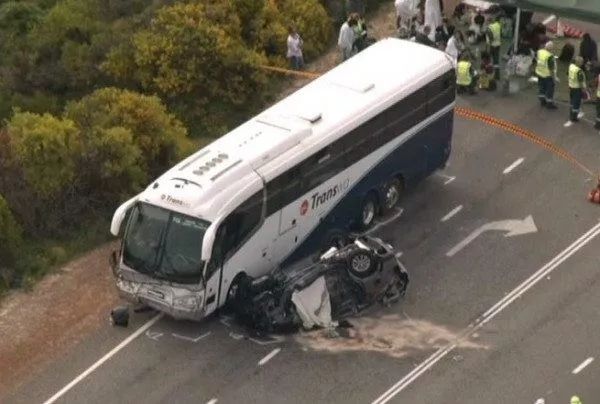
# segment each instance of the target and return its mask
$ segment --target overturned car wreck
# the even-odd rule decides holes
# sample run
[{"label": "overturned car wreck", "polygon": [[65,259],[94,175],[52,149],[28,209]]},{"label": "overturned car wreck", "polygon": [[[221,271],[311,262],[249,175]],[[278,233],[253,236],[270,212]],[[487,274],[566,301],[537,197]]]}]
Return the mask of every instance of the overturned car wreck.
[{"label": "overturned car wreck", "polygon": [[301,261],[289,267],[275,270],[270,274],[254,280],[248,280],[242,284],[234,302],[232,308],[237,317],[247,325],[264,332],[287,332],[296,330],[301,327],[308,329],[315,327],[335,327],[338,322],[354,315],[374,303],[380,303],[387,306],[399,300],[405,293],[408,282],[407,271],[394,254],[393,248],[378,238],[364,236],[353,239],[351,243],[340,248],[333,247],[320,257],[318,261]]}]

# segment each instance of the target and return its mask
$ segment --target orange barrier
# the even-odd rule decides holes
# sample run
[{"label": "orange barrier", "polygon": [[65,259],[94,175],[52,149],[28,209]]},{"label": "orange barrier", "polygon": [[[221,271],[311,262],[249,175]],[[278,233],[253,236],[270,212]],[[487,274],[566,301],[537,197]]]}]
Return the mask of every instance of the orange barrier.
[{"label": "orange barrier", "polygon": [[263,65],[259,65],[258,67],[264,70],[291,75],[293,75],[306,78],[313,79],[320,77],[323,74],[313,72],[309,72],[292,70],[278,67]]}]

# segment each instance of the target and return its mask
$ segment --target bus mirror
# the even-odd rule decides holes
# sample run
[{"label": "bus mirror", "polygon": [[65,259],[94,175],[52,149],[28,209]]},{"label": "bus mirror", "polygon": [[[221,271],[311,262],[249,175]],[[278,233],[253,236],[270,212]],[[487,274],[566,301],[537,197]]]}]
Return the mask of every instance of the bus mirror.
[{"label": "bus mirror", "polygon": [[219,223],[214,221],[207,229],[204,235],[202,246],[202,260],[207,263],[211,258],[214,243],[216,234],[216,230]]},{"label": "bus mirror", "polygon": [[110,231],[114,236],[119,236],[121,228],[122,223],[127,214],[128,210],[137,202],[138,198],[137,196],[132,198],[121,205],[115,212],[113,216],[111,224]]}]

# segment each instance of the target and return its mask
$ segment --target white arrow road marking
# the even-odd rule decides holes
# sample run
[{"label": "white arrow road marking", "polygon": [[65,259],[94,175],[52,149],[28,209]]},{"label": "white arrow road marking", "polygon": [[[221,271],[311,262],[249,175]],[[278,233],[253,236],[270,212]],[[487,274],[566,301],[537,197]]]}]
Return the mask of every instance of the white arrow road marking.
[{"label": "white arrow road marking", "polygon": [[507,220],[488,223],[482,226],[478,229],[474,231],[466,238],[451,249],[445,254],[449,257],[453,256],[464,248],[478,237],[485,232],[494,230],[499,231],[506,231],[505,237],[509,237],[531,233],[537,232],[537,228],[531,215],[522,220]]},{"label": "white arrow road marking", "polygon": [[521,164],[523,163],[525,159],[523,158],[519,158],[509,166],[508,167],[504,169],[503,174],[508,174],[511,172]]},{"label": "white arrow road marking", "polygon": [[590,364],[592,363],[594,359],[593,357],[589,357],[575,368],[571,373],[575,375],[579,373]]},{"label": "white arrow road marking", "polygon": [[156,331],[147,330],[145,334],[147,338],[154,340],[154,341],[158,341],[164,334],[160,332],[154,332]]},{"label": "white arrow road marking", "polygon": [[206,337],[212,333],[210,331],[195,338],[193,337],[184,336],[179,334],[173,333],[172,334],[173,337],[188,341],[195,343],[199,342],[202,339]]},{"label": "white arrow road marking", "polygon": [[600,234],[600,222],[592,228],[532,275],[504,297],[482,315],[470,324],[459,334],[455,340],[440,348],[424,361],[422,362],[379,397],[372,402],[372,404],[384,404],[388,402],[405,389],[417,379],[450,353],[463,341],[467,340],[475,334],[483,327],[511,304],[539,282],[544,279],[564,262],[594,239]]}]

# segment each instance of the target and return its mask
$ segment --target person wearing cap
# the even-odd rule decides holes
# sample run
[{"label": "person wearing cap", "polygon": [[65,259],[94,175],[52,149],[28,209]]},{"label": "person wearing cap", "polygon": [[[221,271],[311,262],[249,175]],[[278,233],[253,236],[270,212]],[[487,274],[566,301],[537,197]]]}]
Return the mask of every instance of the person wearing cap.
[{"label": "person wearing cap", "polygon": [[585,74],[582,68],[583,64],[583,58],[580,56],[576,56],[570,65],[568,71],[568,82],[570,98],[570,113],[569,120],[563,125],[566,127],[570,127],[574,122],[578,122],[584,115],[581,110],[581,106],[583,97],[583,92],[586,87],[586,83]]},{"label": "person wearing cap", "polygon": [[492,57],[494,66],[494,75],[496,80],[500,80],[500,51],[502,43],[502,26],[499,16],[495,16],[492,24],[490,24],[486,33],[487,46]]},{"label": "person wearing cap", "polygon": [[549,40],[542,49],[538,50],[536,59],[537,63],[535,71],[538,78],[538,96],[541,106],[550,109],[555,109],[557,108],[554,102],[555,81],[556,75],[556,65],[553,52],[554,44]]},{"label": "person wearing cap", "polygon": [[574,396],[571,397],[570,404],[582,404],[582,402],[579,397],[574,395]]}]

